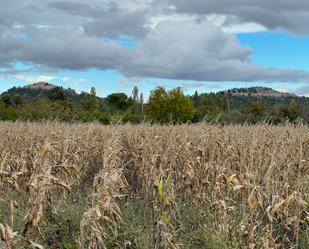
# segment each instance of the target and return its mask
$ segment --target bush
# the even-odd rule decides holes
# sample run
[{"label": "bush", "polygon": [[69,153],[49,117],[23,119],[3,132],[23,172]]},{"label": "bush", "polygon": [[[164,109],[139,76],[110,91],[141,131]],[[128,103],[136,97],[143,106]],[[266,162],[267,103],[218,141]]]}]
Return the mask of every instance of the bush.
[{"label": "bush", "polygon": [[110,116],[107,114],[102,112],[96,111],[86,111],[79,113],[79,114],[77,118],[79,121],[86,122],[91,122],[98,121],[103,124],[109,124],[110,122]]}]

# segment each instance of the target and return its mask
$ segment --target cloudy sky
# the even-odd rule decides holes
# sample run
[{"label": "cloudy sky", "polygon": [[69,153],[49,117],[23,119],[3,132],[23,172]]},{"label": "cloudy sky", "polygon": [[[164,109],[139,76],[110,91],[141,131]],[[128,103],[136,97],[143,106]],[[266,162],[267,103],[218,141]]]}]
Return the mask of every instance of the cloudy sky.
[{"label": "cloudy sky", "polygon": [[2,0],[0,11],[0,92],[15,85],[19,86],[40,81],[45,81],[85,91],[89,90],[91,86],[95,86],[101,96],[120,91],[130,93],[135,84],[147,95],[150,90],[159,85],[169,88],[181,86],[186,93],[215,91],[235,87],[243,87],[259,85],[267,86],[284,91],[290,91],[302,95],[309,95],[309,9],[309,0],[286,0],[161,0]]}]

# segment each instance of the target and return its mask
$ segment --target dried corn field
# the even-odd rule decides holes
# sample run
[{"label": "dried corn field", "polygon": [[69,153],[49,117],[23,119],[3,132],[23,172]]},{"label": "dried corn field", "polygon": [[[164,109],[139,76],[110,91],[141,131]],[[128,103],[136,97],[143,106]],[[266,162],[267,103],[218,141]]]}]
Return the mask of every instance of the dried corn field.
[{"label": "dried corn field", "polygon": [[218,126],[205,124],[173,126],[140,125],[106,126],[94,124],[28,123],[0,123],[0,248],[45,248],[60,249],[87,248],[91,249],[108,248],[163,248],[305,248],[309,248],[309,128],[305,126],[284,125],[275,127],[266,125],[246,126]]}]

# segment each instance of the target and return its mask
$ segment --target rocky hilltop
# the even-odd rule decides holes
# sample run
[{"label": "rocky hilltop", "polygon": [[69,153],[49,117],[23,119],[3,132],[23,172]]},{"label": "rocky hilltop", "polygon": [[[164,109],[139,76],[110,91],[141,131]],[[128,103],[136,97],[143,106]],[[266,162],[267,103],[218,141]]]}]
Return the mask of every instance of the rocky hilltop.
[{"label": "rocky hilltop", "polygon": [[273,97],[277,98],[288,97],[296,97],[296,95],[292,93],[275,90],[271,88],[263,87],[252,87],[248,88],[236,88],[225,91],[226,94],[226,92],[231,96],[235,96],[235,97],[240,96],[244,96],[251,97],[249,96],[256,97]]},{"label": "rocky hilltop", "polygon": [[57,87],[58,86],[45,82],[40,82],[36,83],[24,86],[23,88],[26,89],[34,90],[36,89],[47,90],[51,90]]}]

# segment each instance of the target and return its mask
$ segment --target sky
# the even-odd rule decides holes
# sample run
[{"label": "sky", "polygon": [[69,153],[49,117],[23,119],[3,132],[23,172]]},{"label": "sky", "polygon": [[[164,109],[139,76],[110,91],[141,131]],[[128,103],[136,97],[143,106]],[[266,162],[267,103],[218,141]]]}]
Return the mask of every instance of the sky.
[{"label": "sky", "polygon": [[309,0],[254,0],[97,0],[2,0],[0,11],[0,93],[14,86],[21,86],[41,81],[47,82],[81,91],[89,91],[92,86],[96,87],[98,95],[105,96],[114,92],[123,92],[130,94],[135,85],[147,96],[157,85],[170,89],[180,86],[186,94],[216,91],[237,87],[262,86],[309,96],[309,4]]}]

